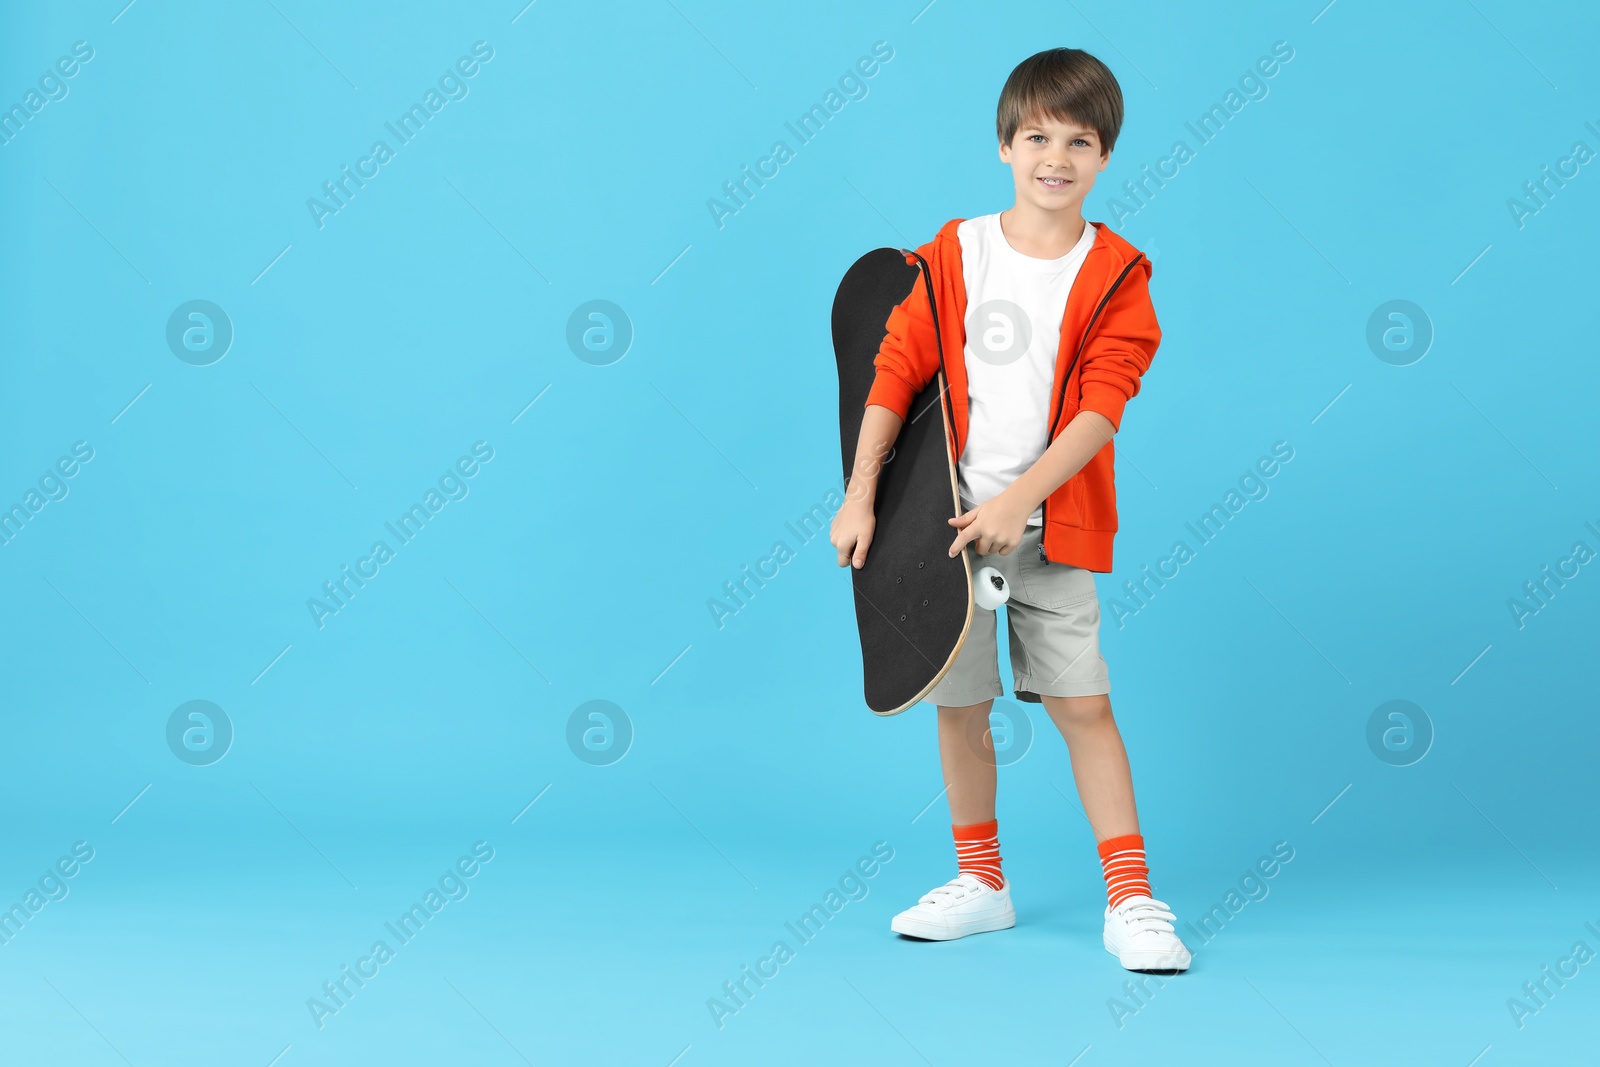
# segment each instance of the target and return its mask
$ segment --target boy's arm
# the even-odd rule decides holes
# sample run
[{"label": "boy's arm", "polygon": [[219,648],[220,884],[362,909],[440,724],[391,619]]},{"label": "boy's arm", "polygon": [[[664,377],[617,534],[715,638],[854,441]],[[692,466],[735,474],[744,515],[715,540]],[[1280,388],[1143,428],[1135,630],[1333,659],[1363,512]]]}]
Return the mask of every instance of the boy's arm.
[{"label": "boy's arm", "polygon": [[1104,328],[1092,338],[1085,349],[1080,374],[1081,400],[1080,411],[1096,411],[1108,420],[1113,431],[1119,429],[1125,403],[1138,393],[1142,376],[1150,366],[1161,339],[1161,332],[1150,297],[1148,283],[1152,268],[1148,260],[1142,260],[1128,275],[1104,310]]},{"label": "boy's arm", "polygon": [[897,437],[904,420],[892,410],[875,403],[865,407],[852,474],[846,492],[846,503],[864,502],[870,509],[875,502],[876,489],[881,468]]},{"label": "boy's arm", "polygon": [[937,341],[921,275],[906,298],[890,312],[886,333],[874,361],[876,376],[868,394],[846,501],[864,500],[870,505],[874,500],[880,468],[896,440],[913,401],[937,371]]},{"label": "boy's arm", "polygon": [[876,374],[864,405],[862,424],[845,500],[835,515],[829,537],[838,552],[838,565],[862,568],[875,531],[875,500],[880,471],[915,399],[938,370],[937,338],[927,284],[919,277],[905,299],[890,312],[884,337],[874,360]]},{"label": "boy's arm", "polygon": [[1076,474],[1118,431],[1126,402],[1138,393],[1143,373],[1148,370],[1162,336],[1149,295],[1148,280],[1152,269],[1145,259],[1129,273],[1104,311],[1104,328],[1093,336],[1085,349],[1080,374],[1081,404],[1078,412],[1031,468],[1011,486],[1030,512],[1064,483]]},{"label": "boy's arm", "polygon": [[1021,499],[1019,509],[1024,516],[1029,515],[1057,488],[1079,472],[1088,462],[1114,435],[1115,427],[1103,414],[1083,408],[1064,428],[1041,457],[1013,483],[1009,490]]},{"label": "boy's arm", "polygon": [[877,374],[864,404],[884,406],[905,421],[916,396],[935,375],[938,369],[937,340],[927,295],[927,287],[922,281],[919,270],[918,278],[907,297],[891,311],[887,323],[887,332],[874,359]]}]

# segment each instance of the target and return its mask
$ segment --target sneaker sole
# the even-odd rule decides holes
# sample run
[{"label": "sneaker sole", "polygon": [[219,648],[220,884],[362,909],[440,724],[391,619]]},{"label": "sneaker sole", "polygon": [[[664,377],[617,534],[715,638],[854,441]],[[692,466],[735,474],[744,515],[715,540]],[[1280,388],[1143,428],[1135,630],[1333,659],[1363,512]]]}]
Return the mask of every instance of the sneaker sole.
[{"label": "sneaker sole", "polygon": [[1188,969],[1190,961],[1185,959],[1181,966],[1174,966],[1174,958],[1165,954],[1135,955],[1131,957],[1131,962],[1124,960],[1109,938],[1103,937],[1103,947],[1111,954],[1118,959],[1125,969],[1142,973],[1167,974],[1182,973]]},{"label": "sneaker sole", "polygon": [[931,923],[897,916],[891,922],[892,932],[924,940],[937,941],[951,940],[972,934],[996,931],[1015,927],[1015,912],[1008,913],[970,921],[957,925]]}]

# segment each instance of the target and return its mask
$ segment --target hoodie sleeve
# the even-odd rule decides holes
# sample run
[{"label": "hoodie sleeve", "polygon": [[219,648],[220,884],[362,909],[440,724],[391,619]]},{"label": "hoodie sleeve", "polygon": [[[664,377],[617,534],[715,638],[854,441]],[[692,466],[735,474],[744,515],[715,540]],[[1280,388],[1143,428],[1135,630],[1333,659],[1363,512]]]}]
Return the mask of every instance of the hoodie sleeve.
[{"label": "hoodie sleeve", "polygon": [[936,339],[925,286],[919,269],[918,277],[906,299],[892,310],[887,323],[887,333],[874,360],[876,377],[865,402],[867,406],[875,404],[888,408],[905,420],[915,398],[933,377],[937,369]]},{"label": "hoodie sleeve", "polygon": [[1081,401],[1079,410],[1091,410],[1103,415],[1118,430],[1126,402],[1139,392],[1142,374],[1149,369],[1162,334],[1150,298],[1148,282],[1152,269],[1148,259],[1142,259],[1123,281],[1102,313],[1103,319],[1085,349],[1080,374]]}]

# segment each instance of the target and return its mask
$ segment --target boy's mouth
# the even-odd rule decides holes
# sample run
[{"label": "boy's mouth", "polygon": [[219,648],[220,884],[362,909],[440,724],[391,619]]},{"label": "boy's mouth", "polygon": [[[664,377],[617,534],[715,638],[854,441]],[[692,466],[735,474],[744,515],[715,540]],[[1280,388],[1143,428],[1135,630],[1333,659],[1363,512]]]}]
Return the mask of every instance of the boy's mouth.
[{"label": "boy's mouth", "polygon": [[1055,190],[1063,189],[1070,184],[1070,180],[1064,178],[1046,177],[1041,177],[1037,180],[1047,188]]}]

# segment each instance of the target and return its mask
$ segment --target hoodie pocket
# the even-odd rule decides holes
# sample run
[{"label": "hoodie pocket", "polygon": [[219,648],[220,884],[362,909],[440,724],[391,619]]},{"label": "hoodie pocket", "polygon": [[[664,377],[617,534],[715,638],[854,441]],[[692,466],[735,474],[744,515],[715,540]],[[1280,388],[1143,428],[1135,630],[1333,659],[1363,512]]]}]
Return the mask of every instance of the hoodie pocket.
[{"label": "hoodie pocket", "polygon": [[1081,528],[1085,526],[1085,502],[1086,498],[1085,485],[1085,473],[1081,472],[1068,481],[1067,506],[1067,515],[1072,524]]},{"label": "hoodie pocket", "polygon": [[1119,527],[1115,501],[1114,458],[1109,444],[1103,454],[1097,455],[1073,481],[1072,509],[1082,529],[1114,532]]}]

